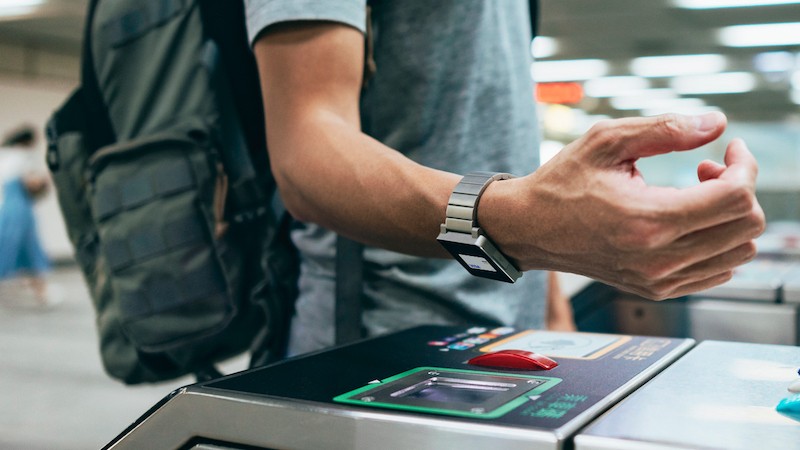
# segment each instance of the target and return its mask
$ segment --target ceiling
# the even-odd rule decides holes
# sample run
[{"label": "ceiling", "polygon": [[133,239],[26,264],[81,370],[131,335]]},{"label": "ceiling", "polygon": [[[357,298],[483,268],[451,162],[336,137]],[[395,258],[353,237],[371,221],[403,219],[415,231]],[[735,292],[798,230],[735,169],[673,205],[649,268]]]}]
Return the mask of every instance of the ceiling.
[{"label": "ceiling", "polygon": [[[541,8],[540,35],[556,38],[560,47],[558,53],[542,60],[580,59],[595,58],[605,60],[609,63],[609,75],[628,75],[630,59],[639,56],[716,53],[728,56],[728,70],[754,72],[753,59],[756,54],[768,51],[787,51],[800,61],[800,46],[785,47],[737,48],[722,47],[716,40],[716,30],[723,26],[758,23],[800,22],[800,4],[791,5],[703,10],[689,10],[675,7],[671,0],[540,0]],[[35,13],[17,17],[0,17],[0,43],[21,44],[63,53],[79,54],[86,0],[47,0]],[[733,94],[693,95],[711,106],[721,108],[732,120],[751,121],[782,121],[800,115],[800,107],[790,100],[790,72],[757,74],[757,84],[752,92]],[[611,107],[608,98],[594,99],[589,98],[577,105],[591,114],[607,114],[613,116],[638,114],[640,111],[619,111]],[[669,79],[652,78],[652,87],[667,87]],[[795,63],[794,72],[800,71],[800,62]]]},{"label": "ceiling", "polygon": [[[800,45],[777,47],[734,48],[722,46],[717,40],[717,29],[733,25],[790,22],[800,22],[800,4],[702,10],[677,9],[671,0],[541,0],[540,35],[553,37],[559,40],[559,52],[546,60],[598,58],[609,61],[610,75],[630,75],[629,63],[633,57],[642,56],[697,54],[721,54],[728,58],[728,71],[744,71],[756,73],[756,87],[752,92],[733,94],[691,95],[724,111],[731,120],[750,121],[781,121],[793,118],[800,112],[800,107],[791,101],[790,96],[792,72],[762,74],[755,71],[753,61],[757,54],[767,52],[788,51],[794,59],[794,72],[800,71]],[[591,99],[581,104],[588,112],[615,116],[636,114],[640,111],[623,112],[612,110],[607,99],[595,100]],[[651,82],[654,88],[669,86],[669,79],[653,78]]]}]

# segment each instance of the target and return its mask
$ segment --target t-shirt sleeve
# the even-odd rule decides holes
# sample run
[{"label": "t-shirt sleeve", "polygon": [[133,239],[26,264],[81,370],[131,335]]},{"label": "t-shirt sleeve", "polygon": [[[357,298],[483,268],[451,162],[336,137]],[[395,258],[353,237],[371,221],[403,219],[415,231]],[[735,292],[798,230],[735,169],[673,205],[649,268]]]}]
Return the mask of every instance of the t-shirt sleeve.
[{"label": "t-shirt sleeve", "polygon": [[366,28],[366,0],[245,0],[248,35],[251,45],[262,31],[271,25],[282,22],[307,20],[328,21],[339,22],[353,27],[364,33]]}]

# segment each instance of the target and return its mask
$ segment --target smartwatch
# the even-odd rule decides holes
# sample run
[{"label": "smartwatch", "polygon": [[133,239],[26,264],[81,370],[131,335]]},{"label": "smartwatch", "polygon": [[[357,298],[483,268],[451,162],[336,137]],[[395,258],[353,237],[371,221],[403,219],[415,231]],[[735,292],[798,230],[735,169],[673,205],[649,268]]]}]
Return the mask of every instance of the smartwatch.
[{"label": "smartwatch", "polygon": [[510,283],[514,283],[523,274],[497,248],[481,230],[477,221],[477,209],[480,198],[488,185],[494,181],[510,179],[512,175],[506,173],[484,172],[471,172],[462,178],[455,188],[448,201],[445,223],[441,224],[437,239],[450,254],[472,275]]}]

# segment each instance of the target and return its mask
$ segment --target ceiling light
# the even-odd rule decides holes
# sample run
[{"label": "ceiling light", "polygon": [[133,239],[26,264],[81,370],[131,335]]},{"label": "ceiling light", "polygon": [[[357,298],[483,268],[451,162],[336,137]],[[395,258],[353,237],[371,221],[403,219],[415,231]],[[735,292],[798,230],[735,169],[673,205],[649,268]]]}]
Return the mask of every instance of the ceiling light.
[{"label": "ceiling light", "polygon": [[791,92],[790,97],[792,102],[798,105],[800,105],[800,89],[796,89]]},{"label": "ceiling light", "polygon": [[[641,96],[652,98],[676,98],[678,97],[677,93],[673,90],[669,88],[658,88],[654,89],[647,89],[639,91],[634,95],[630,95],[630,97],[643,97]],[[627,95],[623,97],[628,97]]]},{"label": "ceiling light", "polygon": [[631,95],[643,90],[650,88],[650,81],[644,78],[631,76],[616,76],[612,77],[606,77],[587,80],[584,84],[584,91],[587,96],[599,98],[612,97]]},{"label": "ceiling light", "polygon": [[597,59],[583,59],[581,60],[566,60],[537,62],[533,63],[531,68],[533,79],[538,82],[569,81],[584,80],[601,77],[607,74],[608,70],[608,64],[606,61]]},{"label": "ceiling light", "polygon": [[726,46],[733,47],[750,47],[791,45],[800,44],[800,22],[786,23],[743,25],[730,26],[723,28],[718,31],[718,38],[720,43]]},{"label": "ceiling light", "polygon": [[539,151],[540,165],[544,164],[554,157],[564,146],[564,144],[560,142],[551,140],[543,140],[540,144]]},{"label": "ceiling light", "polygon": [[770,73],[771,72],[787,72],[793,69],[795,65],[795,58],[793,54],[789,52],[764,52],[756,55],[753,59],[753,66],[760,72]]},{"label": "ceiling light", "polygon": [[2,0],[0,3],[0,16],[19,16],[31,13],[37,9],[42,4],[44,0]]},{"label": "ceiling light", "polygon": [[688,9],[708,9],[729,8],[776,5],[782,5],[800,3],[798,0],[673,0],[673,3],[676,7]]},{"label": "ceiling light", "polygon": [[671,87],[677,92],[681,94],[710,94],[733,93],[739,93],[752,91],[756,85],[756,79],[753,74],[745,72],[731,72],[725,73],[706,75],[697,75],[677,77],[670,81]]},{"label": "ceiling light", "polygon": [[555,38],[544,36],[536,36],[532,42],[531,47],[531,53],[534,58],[538,59],[551,57],[558,52],[558,42]]},{"label": "ceiling light", "polygon": [[670,113],[688,115],[700,115],[709,112],[716,111],[720,111],[720,108],[713,106],[693,106],[688,104],[684,106],[680,105],[675,105],[674,107],[662,108],[650,108],[641,110],[640,113],[643,116],[655,116]]},{"label": "ceiling light", "polygon": [[543,125],[544,129],[551,133],[558,134],[568,134],[572,132],[577,122],[577,116],[585,112],[577,110],[564,105],[549,105],[545,110],[543,121]]},{"label": "ceiling light", "polygon": [[792,74],[791,81],[792,87],[796,90],[800,91],[800,70],[796,71]]},{"label": "ceiling light", "polygon": [[634,110],[657,109],[668,110],[682,108],[695,108],[702,107],[706,105],[703,100],[695,98],[683,98],[677,97],[673,98],[640,96],[638,97],[624,97],[614,98],[610,100],[611,106],[619,110]]},{"label": "ceiling light", "polygon": [[633,60],[630,65],[631,72],[636,75],[643,77],[666,77],[695,74],[714,73],[724,71],[727,65],[727,61],[724,56],[717,54],[698,54],[694,55],[683,55],[640,57]]}]

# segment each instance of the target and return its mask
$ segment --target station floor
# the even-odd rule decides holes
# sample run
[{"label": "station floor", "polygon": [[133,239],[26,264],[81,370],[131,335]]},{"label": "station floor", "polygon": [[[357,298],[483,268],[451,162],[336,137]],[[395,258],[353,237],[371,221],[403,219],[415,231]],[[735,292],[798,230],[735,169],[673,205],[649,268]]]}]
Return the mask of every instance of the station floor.
[{"label": "station floor", "polygon": [[[98,449],[105,445],[154,404],[174,389],[193,382],[190,377],[162,384],[130,387],[111,379],[104,373],[99,357],[92,305],[77,267],[67,265],[53,270],[48,277],[49,286],[59,303],[41,307],[25,287],[16,282],[0,282],[0,449],[19,450],[74,450]],[[238,357],[222,366],[223,372],[230,373],[244,368],[247,360]]]}]

